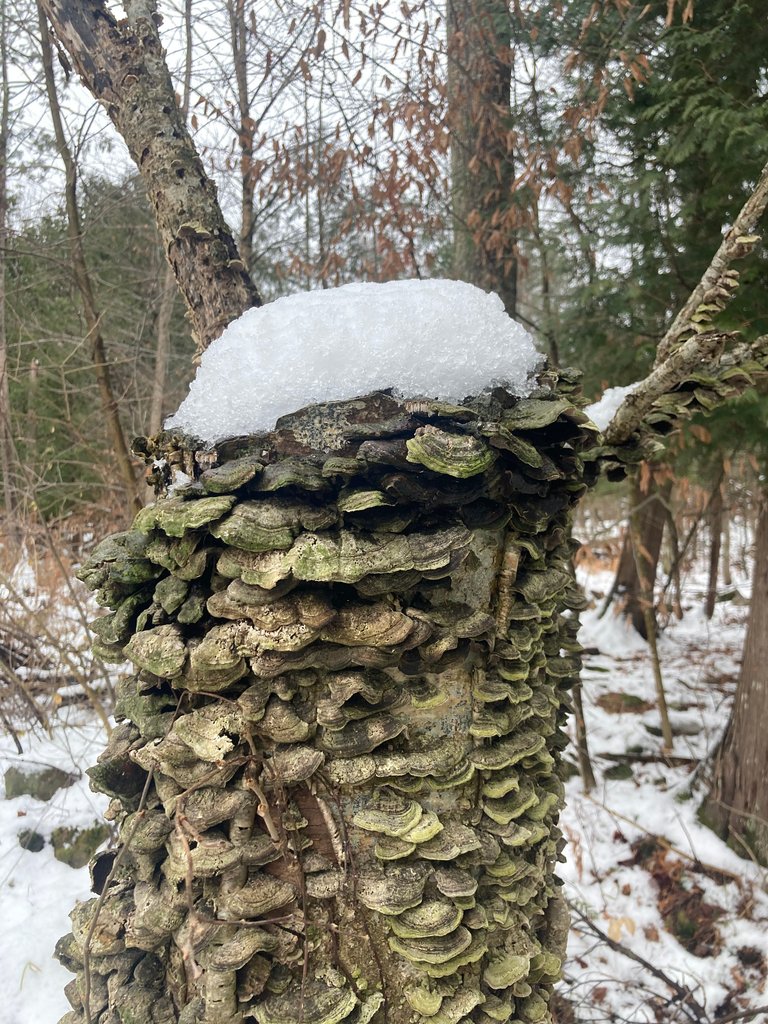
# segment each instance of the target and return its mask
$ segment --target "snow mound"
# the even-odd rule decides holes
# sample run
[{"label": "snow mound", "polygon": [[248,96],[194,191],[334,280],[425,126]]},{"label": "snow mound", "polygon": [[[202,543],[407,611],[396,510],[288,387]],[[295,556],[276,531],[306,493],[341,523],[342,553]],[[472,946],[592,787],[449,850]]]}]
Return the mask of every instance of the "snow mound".
[{"label": "snow mound", "polygon": [[459,401],[492,385],[503,384],[519,397],[530,393],[530,377],[542,362],[531,336],[508,316],[499,297],[462,282],[438,280],[354,284],[293,295],[249,311],[232,323],[204,354],[187,398],[165,425],[211,442],[234,436],[271,430],[278,418],[315,402],[349,399],[372,391],[393,388],[397,394]]},{"label": "snow mound", "polygon": [[586,407],[584,411],[601,431],[605,431],[615,415],[624,398],[635,390],[641,382],[636,382],[631,385],[608,388],[597,402]]}]

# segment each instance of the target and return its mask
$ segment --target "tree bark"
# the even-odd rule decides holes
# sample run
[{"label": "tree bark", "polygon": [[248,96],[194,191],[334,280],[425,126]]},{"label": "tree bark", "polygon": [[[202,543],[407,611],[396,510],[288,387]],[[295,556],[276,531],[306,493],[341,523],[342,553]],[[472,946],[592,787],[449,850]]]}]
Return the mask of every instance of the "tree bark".
[{"label": "tree bark", "polygon": [[723,527],[723,497],[722,492],[724,473],[722,465],[713,486],[712,498],[710,504],[710,540],[708,580],[704,611],[706,619],[711,619],[714,613],[716,601]]},{"label": "tree bark", "polygon": [[[171,324],[174,302],[177,292],[176,278],[172,266],[168,263],[165,276],[158,315],[154,369],[148,432],[151,436],[161,430],[163,419],[163,404],[166,391],[167,368],[171,350]],[[192,0],[185,0],[184,9],[185,60],[184,67],[183,90],[179,113],[181,119],[186,125],[191,93],[192,49]]]},{"label": "tree bark", "polygon": [[[636,470],[631,479],[633,507],[630,513],[630,531],[633,553],[638,580],[638,591],[637,600],[643,616],[644,632],[651,654],[657,701],[665,750],[671,751],[673,744],[673,735],[667,705],[657,641],[658,627],[655,611],[654,598],[656,571],[666,515],[662,515],[658,535],[658,547],[648,552],[644,543],[643,518],[640,499],[643,492],[642,470]],[[668,480],[666,499],[671,491],[671,480]],[[665,500],[661,508],[665,512],[667,504]],[[655,532],[652,539],[655,545]]]},{"label": "tree bark", "polygon": [[765,774],[768,761],[768,631],[768,493],[763,493],[756,531],[752,595],[741,668],[732,711],[715,761],[713,785],[702,809],[704,819],[738,852],[752,856],[768,865],[768,788],[765,784]]},{"label": "tree bark", "polygon": [[733,584],[731,560],[732,556],[731,538],[732,524],[731,520],[732,512],[732,491],[726,479],[723,485],[724,497],[722,542],[722,562],[721,571],[724,586],[729,587]]},{"label": "tree bark", "polygon": [[175,277],[171,268],[167,266],[161,294],[157,319],[155,349],[155,356],[148,426],[149,435],[159,432],[162,428],[168,364],[171,350],[171,325],[174,302],[178,293]]},{"label": "tree bark", "polygon": [[512,67],[510,6],[501,0],[449,0],[447,7],[448,107],[450,138],[452,216],[454,228],[454,276],[500,295],[509,315],[515,316],[517,305],[517,269],[516,236],[519,215],[514,200],[514,134],[510,110]]},{"label": "tree bark", "polygon": [[585,793],[589,793],[595,788],[596,782],[590,754],[582,698],[582,683],[579,679],[574,686],[572,692],[575,741],[580,776]]},{"label": "tree bark", "polygon": [[244,310],[260,304],[260,299],[244,265],[218,203],[215,185],[207,176],[180,113],[157,29],[158,17],[154,0],[126,0],[127,21],[118,22],[102,0],[39,0],[86,87],[101,102],[126,143],[147,187],[165,252],[185,300],[199,355]]},{"label": "tree bark", "polygon": [[238,131],[238,140],[240,152],[241,206],[241,224],[239,238],[239,251],[246,268],[250,271],[253,255],[255,183],[253,166],[255,122],[251,115],[247,55],[247,31],[245,9],[245,0],[227,0],[227,9],[230,25],[230,34],[239,118]]},{"label": "tree bark", "polygon": [[74,279],[81,299],[87,332],[86,338],[99,391],[101,409],[105,420],[115,462],[125,490],[129,505],[135,513],[143,504],[138,494],[136,474],[120,419],[104,340],[101,328],[101,314],[97,306],[84,251],[77,193],[78,170],[65,136],[54,75],[52,53],[43,6],[38,2],[38,17],[41,41],[41,51],[44,79],[57,149],[65,169],[65,201],[67,217],[67,232]]},{"label": "tree bark", "polygon": [[5,529],[8,541],[9,554],[13,556],[18,549],[21,537],[18,516],[18,504],[13,482],[14,452],[11,418],[6,321],[6,252],[8,232],[7,156],[10,119],[10,106],[8,72],[7,21],[4,3],[0,4],[0,71],[2,94],[0,101],[0,471],[2,479]]},{"label": "tree bark", "polygon": [[[650,583],[652,591],[655,581],[667,515],[667,504],[673,482],[667,479],[660,489],[654,478],[654,471],[648,463],[644,463],[641,471],[632,477],[630,497],[630,517],[636,516],[634,529],[628,527],[624,537],[615,579],[611,592],[612,600],[617,600],[619,613],[628,619],[636,630],[644,639],[648,640],[641,574]],[[636,556],[633,536],[639,537],[639,549]]]}]

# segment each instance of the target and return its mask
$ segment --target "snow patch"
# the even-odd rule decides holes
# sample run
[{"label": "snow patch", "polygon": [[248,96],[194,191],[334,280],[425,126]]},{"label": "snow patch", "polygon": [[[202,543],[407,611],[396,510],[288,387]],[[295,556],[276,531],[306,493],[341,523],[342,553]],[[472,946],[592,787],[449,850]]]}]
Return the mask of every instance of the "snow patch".
[{"label": "snow patch", "polygon": [[524,396],[531,391],[531,376],[542,363],[531,336],[506,314],[500,297],[463,282],[438,280],[354,284],[293,295],[249,311],[232,323],[204,354],[186,400],[165,425],[210,442],[271,429],[279,417],[316,402],[348,399],[377,390],[393,388],[397,394],[457,401],[497,384],[505,384],[515,395]]},{"label": "snow patch", "polygon": [[626,386],[608,388],[597,402],[586,407],[584,411],[601,431],[605,431],[625,398],[630,394],[635,391],[641,382],[635,382]]},{"label": "snow patch", "polygon": [[[24,735],[24,755],[18,756],[9,737],[0,733],[0,773],[10,766],[53,765],[81,775],[72,787],[59,790],[47,804],[28,796],[0,800],[0,962],[3,976],[0,980],[0,1024],[52,1024],[70,1009],[63,989],[74,977],[52,957],[57,939],[72,929],[69,914],[76,901],[92,897],[88,868],[76,870],[55,859],[49,837],[56,826],[88,827],[102,820],[109,798],[92,792],[84,769],[93,763],[107,741],[102,727],[92,722],[90,713],[64,708],[54,720],[50,737],[38,732]],[[33,853],[19,846],[18,834],[23,829],[33,829],[47,840],[42,851]]]}]

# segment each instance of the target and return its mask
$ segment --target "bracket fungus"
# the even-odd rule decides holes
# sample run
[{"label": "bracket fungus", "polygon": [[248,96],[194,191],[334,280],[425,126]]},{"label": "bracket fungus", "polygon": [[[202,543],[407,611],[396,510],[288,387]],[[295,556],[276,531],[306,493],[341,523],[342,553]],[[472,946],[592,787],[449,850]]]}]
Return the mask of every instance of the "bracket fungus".
[{"label": "bracket fungus", "polygon": [[[549,373],[529,399],[499,390],[463,405],[398,400],[387,394],[310,408],[281,420],[273,434],[231,440],[211,449],[172,433],[142,443],[145,454],[185,474],[186,486],[139,513],[133,529],[98,545],[80,573],[110,611],[95,630],[110,655],[131,661],[137,673],[119,681],[118,724],[91,782],[111,794],[125,853],[104,896],[94,931],[95,902],[73,913],[73,936],[60,943],[60,958],[83,979],[89,931],[90,1019],[95,1024],[132,1019],[121,977],[151,956],[164,1015],[141,1018],[171,1024],[342,1024],[528,1024],[545,1019],[565,936],[555,868],[563,843],[557,822],[562,793],[558,775],[569,689],[578,675],[577,613],[582,602],[570,571],[569,515],[579,497],[596,478],[595,431],[580,408],[575,375]],[[72,986],[66,1024],[84,1024],[83,986]]]}]

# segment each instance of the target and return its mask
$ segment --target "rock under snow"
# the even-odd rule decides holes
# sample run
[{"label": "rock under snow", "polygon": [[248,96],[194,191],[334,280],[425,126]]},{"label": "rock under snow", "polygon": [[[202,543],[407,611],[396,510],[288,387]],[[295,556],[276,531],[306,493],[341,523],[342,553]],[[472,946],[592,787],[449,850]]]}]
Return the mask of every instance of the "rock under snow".
[{"label": "rock under snow", "polygon": [[531,336],[507,315],[498,296],[462,282],[440,280],[348,284],[338,288],[297,294],[249,311],[232,323],[204,354],[186,400],[165,424],[206,441],[271,430],[279,417],[315,402],[347,399],[390,387],[398,394],[458,401],[501,382],[520,397],[529,393],[531,376],[542,362]]}]

